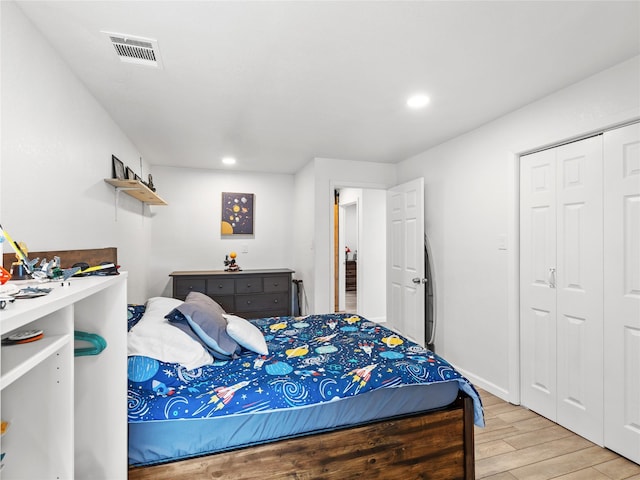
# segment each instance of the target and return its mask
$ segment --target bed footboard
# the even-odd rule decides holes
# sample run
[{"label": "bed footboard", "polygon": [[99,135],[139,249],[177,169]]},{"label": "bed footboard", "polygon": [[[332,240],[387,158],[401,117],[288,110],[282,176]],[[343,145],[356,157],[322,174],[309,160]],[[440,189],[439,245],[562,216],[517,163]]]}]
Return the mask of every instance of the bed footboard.
[{"label": "bed footboard", "polygon": [[228,478],[236,480],[264,478],[295,479],[332,479],[341,480],[360,477],[371,479],[403,478],[438,479],[448,480],[459,479],[472,480],[474,476],[474,444],[473,401],[464,394],[448,409],[382,421],[371,424],[283,440],[245,448],[153,466],[130,468],[129,480],[221,479]]}]

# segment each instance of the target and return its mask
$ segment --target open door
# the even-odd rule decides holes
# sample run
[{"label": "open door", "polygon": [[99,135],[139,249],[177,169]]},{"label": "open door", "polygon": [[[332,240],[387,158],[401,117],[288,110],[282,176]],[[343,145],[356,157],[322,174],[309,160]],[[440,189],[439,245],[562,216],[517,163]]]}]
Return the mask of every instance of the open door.
[{"label": "open door", "polygon": [[338,250],[336,256],[338,260],[338,276],[337,280],[338,290],[338,306],[336,311],[342,312],[346,310],[346,278],[345,245],[345,227],[346,223],[345,218],[346,218],[345,209],[343,206],[338,206],[339,229],[338,234]]},{"label": "open door", "polygon": [[334,248],[333,257],[334,269],[333,267],[334,277],[333,281],[334,287],[333,297],[334,311],[338,312],[340,308],[339,303],[339,230],[340,226],[339,217],[339,208],[337,196],[338,194],[336,190],[334,198],[333,213],[333,242]]},{"label": "open door", "polygon": [[426,286],[424,248],[424,179],[420,178],[389,189],[387,195],[387,321],[389,326],[417,343],[425,346],[425,290]]}]

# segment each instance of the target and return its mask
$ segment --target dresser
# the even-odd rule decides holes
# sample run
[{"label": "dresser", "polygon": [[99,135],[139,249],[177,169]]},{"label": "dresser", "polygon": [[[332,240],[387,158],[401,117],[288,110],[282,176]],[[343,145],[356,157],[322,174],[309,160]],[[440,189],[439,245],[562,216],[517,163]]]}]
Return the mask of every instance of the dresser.
[{"label": "dresser", "polygon": [[352,260],[353,261],[346,261],[346,265],[345,272],[346,278],[345,287],[346,291],[357,291],[357,262]]},{"label": "dresser", "polygon": [[170,274],[173,280],[173,297],[184,300],[190,291],[194,291],[206,294],[222,306],[226,312],[235,314],[244,318],[258,318],[276,316],[292,316],[292,275],[295,271],[288,269],[265,269],[263,270],[244,270],[235,272],[219,271],[175,271]]}]

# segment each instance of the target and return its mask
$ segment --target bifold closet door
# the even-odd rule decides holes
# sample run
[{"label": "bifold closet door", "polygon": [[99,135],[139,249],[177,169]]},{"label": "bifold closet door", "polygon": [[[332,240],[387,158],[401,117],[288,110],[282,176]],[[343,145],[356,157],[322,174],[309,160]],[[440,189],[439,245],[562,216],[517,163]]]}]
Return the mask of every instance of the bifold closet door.
[{"label": "bifold closet door", "polygon": [[603,185],[603,158],[602,135],[557,147],[558,178],[557,183],[557,295],[558,423],[602,446],[604,441],[603,424]]},{"label": "bifold closet door", "polygon": [[602,136],[597,136],[521,157],[521,209],[520,213],[521,269],[521,330],[522,404],[598,444],[603,445],[603,354],[602,331],[603,327],[602,166]]},{"label": "bifold closet door", "polygon": [[521,403],[551,420],[556,421],[557,373],[556,336],[556,299],[555,282],[556,254],[556,150],[546,150],[521,157],[520,176],[520,295],[521,351]]},{"label": "bifold closet door", "polygon": [[604,140],[605,163],[604,170],[604,205],[605,209],[604,242],[605,253],[604,262],[604,300],[605,322],[604,332],[605,352],[605,445],[640,464],[640,124],[634,124],[605,133]]}]

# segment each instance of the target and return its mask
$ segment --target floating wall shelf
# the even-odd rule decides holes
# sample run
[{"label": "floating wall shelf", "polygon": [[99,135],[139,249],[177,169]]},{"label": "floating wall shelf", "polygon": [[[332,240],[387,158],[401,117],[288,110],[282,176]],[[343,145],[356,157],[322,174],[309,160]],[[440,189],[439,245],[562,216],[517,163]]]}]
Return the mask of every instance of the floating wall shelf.
[{"label": "floating wall shelf", "polygon": [[144,203],[151,205],[168,205],[166,201],[165,201],[154,192],[141,182],[136,180],[105,179],[105,181],[115,187],[118,193],[121,191],[135,198]]}]

